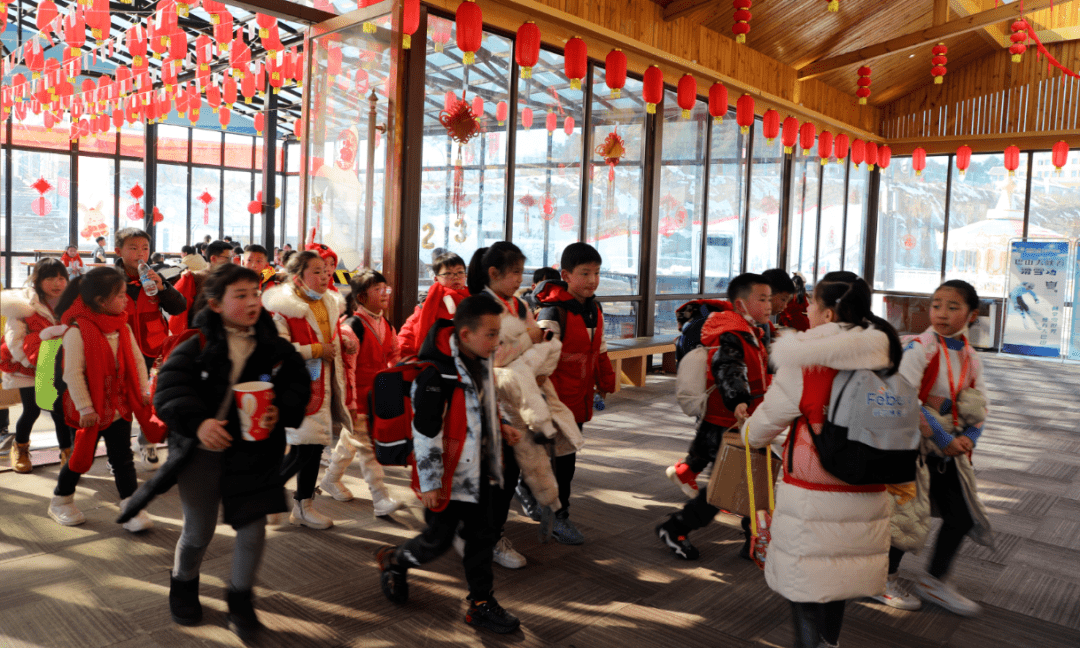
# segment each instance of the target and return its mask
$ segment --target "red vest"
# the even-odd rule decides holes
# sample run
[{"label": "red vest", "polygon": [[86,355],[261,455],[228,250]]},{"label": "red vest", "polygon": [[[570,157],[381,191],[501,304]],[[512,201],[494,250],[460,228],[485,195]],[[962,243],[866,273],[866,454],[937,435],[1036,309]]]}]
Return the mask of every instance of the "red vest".
[{"label": "red vest", "polygon": [[[291,339],[294,344],[306,345],[319,344],[333,344],[336,337],[336,326],[331,326],[331,339],[327,342],[320,342],[318,335],[305,318],[283,317],[289,327]],[[320,378],[311,380],[311,395],[305,415],[313,415],[319,411],[325,398],[325,374],[320,374]],[[330,371],[330,367],[322,366],[322,372]]]},{"label": "red vest", "polygon": [[36,374],[36,366],[41,342],[40,333],[43,329],[53,325],[48,319],[39,313],[35,312],[22,320],[27,330],[22,343],[23,351],[32,366],[28,368],[19,362],[15,362],[12,354],[7,345],[6,339],[0,339],[0,372],[21,375],[33,378]]},{"label": "red vest", "polygon": [[598,316],[598,322],[591,339],[583,317],[566,309],[562,309],[566,316],[562,332],[562,349],[558,366],[550,378],[561,401],[571,409],[578,423],[584,423],[592,419],[592,407],[598,371],[604,383],[600,386],[607,392],[614,391],[614,373],[606,353],[601,354],[600,350],[603,339],[604,324],[602,316]]},{"label": "red vest", "polygon": [[157,299],[147,296],[145,291],[140,290],[138,294],[138,300],[133,300],[128,293],[126,311],[128,315],[128,323],[134,333],[139,349],[144,356],[156,359],[161,353],[165,341],[169,334],[168,325],[162,313]]},{"label": "red vest", "polygon": [[[752,400],[748,407],[751,414],[760,404],[771,381],[771,377],[768,371],[768,355],[763,343],[761,330],[749,324],[743,316],[733,311],[727,311],[711,314],[702,329],[702,343],[709,347],[718,347],[720,336],[725,333],[733,333],[739,338],[743,348],[743,353]],[[737,424],[735,416],[726,406],[719,388],[712,391],[707,402],[705,421],[723,427],[731,427]],[[707,381],[707,388],[713,388],[715,384],[711,369],[716,348],[710,348],[706,367]],[[750,335],[756,343],[747,338]]]},{"label": "red vest", "polygon": [[[356,407],[359,414],[366,415],[368,411],[368,395],[372,390],[376,374],[395,363],[394,353],[396,334],[389,322],[383,316],[373,323],[365,313],[354,314],[363,324],[366,330],[355,358],[355,366],[354,370],[356,397]],[[381,333],[382,339],[378,339]]]}]

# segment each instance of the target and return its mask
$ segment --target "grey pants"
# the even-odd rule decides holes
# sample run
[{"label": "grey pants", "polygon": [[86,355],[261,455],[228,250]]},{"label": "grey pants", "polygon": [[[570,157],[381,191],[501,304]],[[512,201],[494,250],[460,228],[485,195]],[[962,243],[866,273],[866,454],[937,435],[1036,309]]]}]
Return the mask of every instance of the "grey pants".
[{"label": "grey pants", "polygon": [[[182,532],[176,548],[173,575],[178,581],[188,581],[198,577],[201,564],[215,532],[221,499],[220,482],[222,467],[222,453],[198,448],[188,464],[177,478],[184,519]],[[265,544],[265,516],[237,529],[233,555],[232,571],[230,584],[234,590],[243,591],[252,589]]]}]

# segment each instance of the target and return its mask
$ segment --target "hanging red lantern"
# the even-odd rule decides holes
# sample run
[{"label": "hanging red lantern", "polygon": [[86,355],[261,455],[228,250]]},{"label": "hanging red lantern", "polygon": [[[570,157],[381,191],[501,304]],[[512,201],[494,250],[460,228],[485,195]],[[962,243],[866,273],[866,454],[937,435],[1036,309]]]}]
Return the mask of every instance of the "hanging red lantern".
[{"label": "hanging red lantern", "polygon": [[735,10],[733,15],[734,23],[732,27],[732,31],[736,36],[736,42],[740,44],[745,43],[746,39],[746,35],[750,32],[750,22],[752,15],[749,10],[752,5],[752,0],[733,0],[733,7]]},{"label": "hanging red lantern", "polygon": [[90,26],[94,40],[100,44],[110,31],[111,25],[111,19],[109,7],[109,0],[91,0],[88,6],[85,10],[85,17],[86,23]]},{"label": "hanging red lantern", "polygon": [[215,84],[213,84],[206,88],[206,99],[212,110],[212,112],[217,113],[221,105],[222,100],[220,88]]},{"label": "hanging red lantern", "polygon": [[578,37],[572,37],[566,44],[564,51],[564,73],[570,80],[570,85],[572,89],[581,90],[581,80],[587,75],[588,57],[587,45],[584,40]]},{"label": "hanging red lantern", "polygon": [[185,118],[190,102],[190,93],[186,84],[180,86],[176,94],[175,101],[176,108],[179,118]]},{"label": "hanging red lantern", "polygon": [[471,105],[473,114],[478,121],[484,117],[484,103],[483,98],[479,95],[475,95]]},{"label": "hanging red lantern", "polygon": [[475,52],[480,49],[482,42],[483,27],[482,12],[479,6],[472,0],[464,0],[459,6],[455,14],[456,26],[456,40],[458,48],[463,51],[463,62],[466,66],[475,62]]},{"label": "hanging red lantern", "polygon": [[736,106],[736,120],[740,127],[741,134],[748,134],[751,126],[753,126],[755,115],[754,107],[755,103],[753,97],[747,94],[743,94],[737,101]]},{"label": "hanging red lantern", "polygon": [[202,0],[202,6],[205,11],[211,15],[211,22],[215,25],[219,24],[221,20],[221,14],[227,14],[228,12],[224,4],[215,0]]},{"label": "hanging red lantern", "polygon": [[[236,31],[235,37],[230,47],[230,66],[233,71],[233,75],[237,76],[247,69],[251,62],[251,51],[244,41],[243,36],[243,28],[239,27]],[[340,68],[340,49],[336,48],[331,48],[331,52],[337,51],[339,60],[339,70]]]},{"label": "hanging red lantern", "polygon": [[1004,166],[1008,171],[1010,177],[1014,176],[1015,172],[1019,165],[1019,156],[1020,152],[1018,146],[1013,145],[1006,148],[1004,152]]},{"label": "hanging red lantern", "polygon": [[931,71],[935,84],[942,84],[944,75],[948,72],[946,67],[948,60],[946,55],[948,50],[944,43],[940,43],[934,47],[932,51],[934,55],[932,59],[933,66]]},{"label": "hanging red lantern", "polygon": [[[921,147],[917,147],[912,153],[912,167],[916,172],[916,176],[921,176],[926,166],[926,151]],[[853,161],[854,159],[854,149],[853,151]]]},{"label": "hanging red lantern", "polygon": [[557,127],[557,117],[554,112],[548,111],[546,118],[546,127],[549,133],[553,133]]},{"label": "hanging red lantern", "polygon": [[[35,21],[37,28],[42,34],[47,35],[53,30],[53,22],[58,16],[58,10],[53,0],[42,0],[38,5]],[[0,11],[0,12],[6,16],[6,9]]]},{"label": "hanging red lantern", "polygon": [[653,65],[646,69],[643,79],[643,96],[646,106],[646,112],[649,114],[655,114],[657,105],[661,103],[663,98],[663,74],[659,67]]},{"label": "hanging red lantern", "polygon": [[887,170],[891,162],[891,147],[884,145],[878,149],[877,155],[879,168],[883,171]]},{"label": "hanging red lantern", "polygon": [[573,135],[575,127],[575,121],[573,117],[568,115],[564,118],[563,130],[567,137],[569,137]]},{"label": "hanging red lantern", "polygon": [[858,87],[856,94],[859,99],[859,105],[866,105],[867,99],[871,93],[870,87],[871,83],[871,69],[867,66],[860,66],[857,71],[859,78],[857,82]]},{"label": "hanging red lantern", "polygon": [[679,80],[677,88],[677,102],[682,111],[682,117],[686,119],[690,118],[691,113],[697,102],[697,83],[693,76],[689,74],[684,74]]},{"label": "hanging red lantern", "polygon": [[[37,39],[31,39],[26,42],[23,49],[23,63],[32,71],[32,79],[36,80],[40,78],[45,66],[45,61],[43,49]],[[29,88],[25,87],[24,96],[29,94]]]},{"label": "hanging red lantern", "polygon": [[231,109],[236,102],[238,89],[236,80],[232,76],[227,76],[223,78],[222,89],[222,100],[225,105]]},{"label": "hanging red lantern", "polygon": [[533,121],[533,112],[531,108],[525,107],[521,112],[522,124],[525,129],[530,129],[532,125]]},{"label": "hanging red lantern", "polygon": [[800,129],[800,142],[804,157],[805,156],[809,155],[811,148],[813,147],[816,135],[816,128],[814,124],[810,122],[804,122]]},{"label": "hanging red lantern", "polygon": [[728,92],[726,86],[722,83],[718,82],[714,82],[710,88],[708,105],[710,114],[713,118],[715,123],[720,124],[728,110]]},{"label": "hanging red lantern", "polygon": [[226,130],[231,120],[231,111],[227,108],[221,108],[218,112],[218,116],[220,125],[222,130]]},{"label": "hanging red lantern", "polygon": [[453,107],[457,102],[457,98],[455,93],[451,90],[452,91],[448,91],[444,97],[444,111],[450,112],[453,108]]},{"label": "hanging red lantern", "polygon": [[254,126],[258,135],[261,136],[263,132],[265,124],[265,114],[261,112],[255,114],[254,119]]},{"label": "hanging red lantern", "polygon": [[1011,60],[1015,63],[1020,63],[1022,55],[1027,49],[1025,43],[1028,37],[1027,32],[1029,28],[1028,23],[1022,18],[1013,22],[1010,28],[1012,32],[1010,39],[1013,44],[1010,46],[1009,50],[1012,55]]},{"label": "hanging red lantern", "polygon": [[64,29],[64,39],[68,46],[70,58],[79,56],[81,49],[85,42],[85,21],[81,12],[75,12],[64,17],[62,21]]},{"label": "hanging red lantern", "polygon": [[255,80],[255,75],[248,70],[244,72],[240,82],[240,89],[242,96],[243,94],[245,104],[251,104],[256,93]]},{"label": "hanging red lantern", "polygon": [[791,154],[799,136],[799,122],[795,117],[789,116],[783,121],[782,136],[782,143],[784,147],[784,154]]},{"label": "hanging red lantern", "polygon": [[969,168],[972,153],[972,149],[966,145],[962,145],[957,149],[956,156],[956,166],[960,173],[961,178],[965,177],[967,169]]},{"label": "hanging red lantern", "polygon": [[827,130],[823,130],[818,136],[818,152],[820,159],[822,165],[826,165],[832,155],[833,145],[833,134]]},{"label": "hanging red lantern", "polygon": [[403,31],[402,46],[403,49],[411,49],[412,36],[419,27],[420,13],[420,0],[403,0],[403,6],[402,33]]},{"label": "hanging red lantern", "polygon": [[867,142],[865,145],[865,159],[869,171],[873,171],[876,164],[877,164],[878,150],[877,144],[873,142]]},{"label": "hanging red lantern", "polygon": [[213,16],[218,17],[218,22],[213,25],[213,32],[215,41],[217,44],[219,55],[221,55],[228,52],[233,36],[233,20],[232,16],[228,11]]},{"label": "hanging red lantern", "polygon": [[865,159],[865,153],[866,147],[865,142],[857,138],[851,143],[851,157],[853,165],[858,169]]},{"label": "hanging red lantern", "polygon": [[496,110],[496,117],[498,125],[501,126],[503,125],[507,118],[508,112],[508,105],[505,101],[501,101],[497,103]]},{"label": "hanging red lantern", "polygon": [[1055,168],[1056,175],[1061,175],[1063,167],[1065,167],[1068,161],[1069,151],[1069,145],[1064,141],[1059,141],[1052,147],[1052,163]]},{"label": "hanging red lantern", "polygon": [[779,114],[775,109],[769,109],[763,114],[762,123],[762,133],[766,139],[770,146],[779,135],[780,131],[781,122]]},{"label": "hanging red lantern", "polygon": [[520,78],[529,79],[532,75],[532,68],[538,62],[541,37],[540,30],[533,21],[527,21],[518,29],[515,41],[515,60],[520,69]]},{"label": "hanging red lantern", "polygon": [[275,17],[260,13],[256,13],[255,18],[257,24],[259,28],[259,36],[261,40],[269,37],[271,29],[277,26],[277,18]]},{"label": "hanging red lantern", "polygon": [[627,59],[624,53],[620,49],[614,48],[607,56],[605,60],[605,82],[607,86],[611,91],[611,98],[618,99],[621,95],[621,91],[625,84],[627,67]]}]

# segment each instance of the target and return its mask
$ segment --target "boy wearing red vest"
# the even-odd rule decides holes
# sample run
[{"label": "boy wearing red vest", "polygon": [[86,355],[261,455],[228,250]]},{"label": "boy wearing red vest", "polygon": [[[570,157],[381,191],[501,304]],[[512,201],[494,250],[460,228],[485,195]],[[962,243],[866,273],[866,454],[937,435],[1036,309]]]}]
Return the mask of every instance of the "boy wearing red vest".
[{"label": "boy wearing red vest", "polygon": [[[768,353],[764,327],[768,326],[771,313],[771,287],[762,275],[745,273],[732,280],[728,288],[731,309],[710,314],[701,329],[701,344],[709,348],[707,388],[712,390],[708,399],[705,413],[685,460],[667,469],[669,478],[695,498],[655,529],[659,537],[680,559],[693,560],[700,554],[687,538],[690,531],[704,527],[712,521],[719,509],[708,503],[707,489],[698,489],[696,478],[706,466],[714,461],[721,445],[723,433],[747,418],[761,402],[770,382],[768,370]],[[744,522],[744,533],[749,526]]]},{"label": "boy wearing red vest", "polygon": [[205,269],[196,271],[189,270],[183,273],[176,282],[175,289],[187,300],[188,308],[182,313],[171,316],[168,323],[170,334],[179,335],[189,328],[196,315],[206,306],[207,301],[202,292],[203,283],[213,270],[221,265],[231,263],[233,258],[233,251],[230,245],[223,241],[214,241],[205,248],[209,263]]},{"label": "boy wearing red vest", "polygon": [[[580,428],[592,418],[594,393],[598,386],[601,393],[614,392],[616,379],[604,339],[604,320],[601,307],[595,300],[595,293],[598,286],[602,257],[596,249],[585,243],[572,243],[564,249],[560,261],[562,281],[546,281],[535,289],[536,300],[542,307],[537,321],[541,327],[551,331],[563,342],[559,364],[550,378],[561,401],[571,409]],[[554,458],[554,467],[562,508],[557,512],[552,536],[561,543],[575,545],[584,543],[584,535],[568,520],[571,485],[576,465],[576,452]]]},{"label": "boy wearing red vest", "polygon": [[520,621],[497,603],[493,595],[493,554],[502,530],[491,524],[494,489],[502,487],[502,439],[515,446],[522,433],[500,422],[490,357],[499,343],[502,305],[486,296],[471,296],[459,303],[453,322],[437,320],[421,347],[419,358],[435,365],[422,372],[413,383],[412,394],[415,466],[412,485],[423,501],[427,526],[422,533],[399,547],[383,546],[377,554],[382,592],[392,602],[401,604],[408,601],[407,570],[435,560],[450,548],[460,522],[465,543],[463,556],[470,606],[464,621],[502,634],[517,631]]}]

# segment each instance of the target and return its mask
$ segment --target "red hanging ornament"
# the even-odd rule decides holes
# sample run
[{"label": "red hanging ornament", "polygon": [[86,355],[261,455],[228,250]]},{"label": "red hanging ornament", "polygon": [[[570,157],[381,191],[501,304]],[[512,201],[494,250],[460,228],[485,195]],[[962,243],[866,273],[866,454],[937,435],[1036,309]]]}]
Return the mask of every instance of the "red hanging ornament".
[{"label": "red hanging ornament", "polygon": [[611,91],[611,97],[617,99],[621,97],[621,91],[625,85],[627,66],[627,59],[624,53],[620,49],[614,48],[607,56],[605,60],[605,82],[607,86]]},{"label": "red hanging ornament", "polygon": [[448,43],[451,37],[452,25],[451,21],[436,17],[429,14],[429,30],[431,33],[435,52],[442,52]]},{"label": "red hanging ornament", "polygon": [[573,230],[576,224],[573,216],[568,213],[563,213],[559,218],[559,224],[561,229],[568,232]]},{"label": "red hanging ornament", "polygon": [[520,198],[519,198],[517,202],[524,207],[523,220],[524,228],[524,232],[526,235],[530,233],[530,211],[532,207],[536,205],[536,199],[528,193]]},{"label": "red hanging ornament", "polygon": [[1004,166],[1008,171],[1010,177],[1014,176],[1015,172],[1019,165],[1019,156],[1020,152],[1018,146],[1013,145],[1006,148],[1004,152]]},{"label": "red hanging ornament", "polygon": [[728,110],[728,92],[726,86],[722,83],[718,82],[714,82],[710,88],[709,93],[709,113],[717,124],[721,123]]},{"label": "red hanging ornament", "polygon": [[111,26],[111,19],[109,5],[109,0],[91,0],[88,6],[85,10],[85,17],[86,23],[90,26],[94,40],[99,44],[108,36]]},{"label": "red hanging ornament", "polygon": [[553,133],[557,127],[557,117],[554,112],[548,111],[546,118],[546,127],[549,133]]},{"label": "red hanging ornament", "polygon": [[555,204],[553,196],[550,194],[545,194],[543,203],[541,219],[549,222],[554,219]]},{"label": "red hanging ornament", "polygon": [[944,43],[940,43],[933,48],[932,68],[931,73],[934,78],[934,84],[943,84],[943,78],[947,71],[946,67],[948,60],[946,55],[948,50]]},{"label": "red hanging ornament", "polygon": [[412,36],[417,30],[419,26],[420,14],[420,0],[403,0],[403,11],[402,28],[403,35],[402,40],[402,49],[411,49],[412,40]]},{"label": "red hanging ornament", "polygon": [[164,221],[164,216],[157,206],[155,206],[152,213],[153,215],[153,223],[157,224]]},{"label": "red hanging ornament", "polygon": [[774,109],[769,109],[763,114],[762,125],[762,133],[766,139],[770,146],[778,136],[780,131],[780,117],[778,112]]},{"label": "red hanging ornament", "polygon": [[753,126],[755,118],[755,103],[753,97],[747,94],[743,94],[737,101],[736,106],[736,120],[740,127],[741,134],[748,134],[751,126]]},{"label": "red hanging ornament", "polygon": [[76,57],[80,55],[80,51],[85,42],[85,21],[82,12],[75,12],[64,17],[62,20],[64,31],[64,39],[68,46],[70,57]]},{"label": "red hanging ornament", "polygon": [[849,148],[849,137],[845,134],[841,133],[835,137],[834,141],[835,155],[839,162],[843,163],[847,156]]},{"label": "red hanging ornament", "polygon": [[643,78],[643,96],[646,106],[646,112],[649,114],[655,114],[657,105],[661,103],[663,98],[663,74],[659,67],[655,66],[651,66],[645,70]]},{"label": "red hanging ornament", "polygon": [[226,11],[215,15],[219,21],[213,25],[213,30],[214,38],[217,44],[219,56],[228,52],[233,38],[233,28],[234,22],[231,14]]},{"label": "red hanging ornament", "polygon": [[441,111],[439,120],[453,140],[463,145],[479,133],[479,124],[469,103],[463,99],[459,99],[450,109]]},{"label": "red hanging ornament", "polygon": [[[926,151],[921,147],[917,147],[912,153],[912,167],[916,172],[916,176],[921,176],[926,166]],[[854,147],[853,149],[853,162],[854,160]]]},{"label": "red hanging ornament", "polygon": [[480,48],[482,44],[483,25],[482,10],[473,0],[464,0],[458,8],[455,15],[456,23],[456,40],[458,48],[463,52],[463,62],[466,66],[475,62],[475,54]]},{"label": "red hanging ornament", "polygon": [[225,105],[231,109],[236,102],[238,88],[236,80],[232,76],[227,76],[223,79],[222,88],[222,100]]},{"label": "red hanging ornament", "polygon": [[569,137],[573,135],[575,127],[575,121],[573,117],[568,115],[564,118],[563,130],[566,136]]},{"label": "red hanging ornament", "polygon": [[869,171],[873,171],[877,163],[878,151],[878,147],[876,143],[872,142],[867,142],[865,145],[865,159]]},{"label": "red hanging ornament", "polygon": [[507,118],[508,114],[508,105],[506,101],[498,101],[496,108],[496,116],[497,122],[499,126],[503,126]]},{"label": "red hanging ornament", "polygon": [[521,113],[522,124],[525,129],[530,129],[532,125],[533,121],[533,111],[529,108],[524,108]]},{"label": "red hanging ornament", "polygon": [[799,138],[799,122],[795,117],[789,116],[783,121],[782,142],[785,154],[791,154]]},{"label": "red hanging ornament", "polygon": [[254,126],[256,130],[257,135],[262,136],[265,124],[265,114],[261,112],[255,114],[254,119]]},{"label": "red hanging ornament", "polygon": [[679,80],[677,88],[677,101],[679,106],[682,110],[682,117],[686,119],[690,118],[691,112],[695,106],[697,101],[697,83],[693,76],[689,74],[684,74]]},{"label": "red hanging ornament", "polygon": [[864,141],[857,138],[851,143],[851,157],[853,165],[858,169],[865,159],[866,145]]},{"label": "red hanging ornament", "polygon": [[252,215],[257,214],[262,212],[263,208],[262,202],[259,200],[253,200],[248,203],[247,207],[247,211]]},{"label": "red hanging ornament", "polygon": [[752,15],[749,10],[752,5],[752,0],[733,0],[733,7],[735,10],[733,15],[734,23],[732,27],[733,34],[736,34],[736,42],[740,44],[745,43],[746,39],[746,35],[750,32],[750,22]]},{"label": "red hanging ornament", "polygon": [[[47,35],[53,31],[53,22],[58,16],[58,10],[53,0],[42,0],[38,5],[35,21],[37,28],[43,35]],[[6,15],[6,9],[0,9],[0,14]]]},{"label": "red hanging ornament", "polygon": [[1064,141],[1059,141],[1052,147],[1052,163],[1055,168],[1055,174],[1061,176],[1063,167],[1065,167],[1068,161],[1069,151],[1069,145]]},{"label": "red hanging ornament", "polygon": [[856,94],[859,99],[859,105],[866,105],[867,99],[871,93],[870,87],[871,83],[871,69],[867,66],[860,66],[857,71],[859,78],[857,82],[858,87]]},{"label": "red hanging ornament", "polygon": [[572,37],[566,44],[564,51],[564,72],[566,77],[570,79],[570,85],[572,89],[581,90],[581,80],[587,75],[588,57],[588,50],[587,45],[584,40],[578,37]]},{"label": "red hanging ornament", "polygon": [[962,145],[957,149],[956,156],[956,166],[960,173],[960,177],[964,178],[969,167],[972,153],[972,149],[966,145]]},{"label": "red hanging ornament", "polygon": [[448,112],[452,110],[457,101],[457,96],[452,90],[448,91],[444,97],[444,111]]},{"label": "red hanging ornament", "polygon": [[800,142],[804,157],[805,156],[809,155],[811,147],[813,147],[816,135],[816,128],[814,124],[810,122],[802,123],[800,130]]},{"label": "red hanging ornament", "polygon": [[527,21],[518,29],[515,41],[515,60],[520,69],[520,78],[527,79],[532,78],[532,68],[538,62],[541,37],[540,30],[533,21]]},{"label": "red hanging ornament", "polygon": [[45,216],[51,212],[53,207],[50,201],[43,195],[54,188],[43,176],[29,186],[39,193],[39,197],[31,200],[31,209],[33,213],[39,216]]},{"label": "red hanging ornament", "polygon": [[214,199],[212,195],[208,191],[204,190],[196,199],[204,204],[204,214],[203,225],[209,225],[209,205]]},{"label": "red hanging ornament", "polygon": [[823,130],[818,136],[818,152],[822,165],[826,165],[832,155],[833,143],[833,135],[827,130]]},{"label": "red hanging ornament", "polygon": [[878,165],[882,172],[883,171],[887,170],[891,162],[891,147],[884,145],[878,149]]},{"label": "red hanging ornament", "polygon": [[1025,43],[1028,37],[1028,33],[1029,25],[1022,17],[1012,23],[1010,28],[1012,32],[1010,36],[1010,40],[1013,44],[1009,47],[1012,62],[1018,63],[1022,60],[1022,55],[1027,49]]},{"label": "red hanging ornament", "polygon": [[202,6],[205,11],[211,15],[211,24],[216,25],[220,23],[222,19],[221,15],[228,13],[224,3],[213,0],[202,0]]},{"label": "red hanging ornament", "polygon": [[478,121],[484,118],[484,103],[483,98],[479,95],[475,95],[471,107],[473,114]]}]

